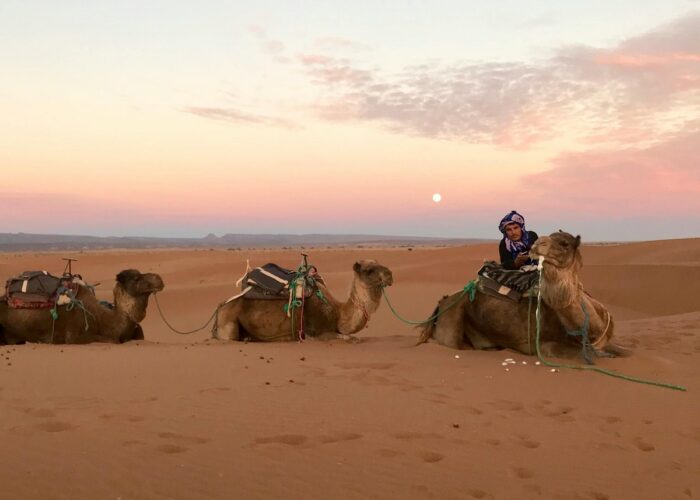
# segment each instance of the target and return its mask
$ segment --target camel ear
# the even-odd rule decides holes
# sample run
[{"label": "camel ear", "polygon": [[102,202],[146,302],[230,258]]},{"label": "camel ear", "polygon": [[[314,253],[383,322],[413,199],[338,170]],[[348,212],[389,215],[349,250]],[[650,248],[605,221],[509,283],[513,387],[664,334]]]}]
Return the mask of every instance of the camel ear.
[{"label": "camel ear", "polygon": [[355,264],[353,266],[353,270],[358,273],[360,272],[361,268],[361,264],[359,262],[355,262]]},{"label": "camel ear", "polygon": [[578,248],[580,246],[581,242],[581,236],[579,235],[577,235],[575,239],[575,248]]}]

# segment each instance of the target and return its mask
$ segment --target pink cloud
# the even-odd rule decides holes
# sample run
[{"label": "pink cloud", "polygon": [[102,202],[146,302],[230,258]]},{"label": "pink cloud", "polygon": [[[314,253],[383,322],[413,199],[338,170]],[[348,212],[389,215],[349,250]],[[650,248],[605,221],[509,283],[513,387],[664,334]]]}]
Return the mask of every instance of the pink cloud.
[{"label": "pink cloud", "polygon": [[290,121],[285,119],[244,112],[233,108],[209,107],[186,107],[181,111],[205,118],[216,120],[238,123],[243,123],[267,125],[291,129],[299,129],[298,125]]},{"label": "pink cloud", "polygon": [[330,56],[322,53],[304,54],[298,57],[302,69],[322,92],[315,106],[322,118],[337,120],[372,121],[400,133],[476,143],[491,143],[513,148],[524,148],[561,134],[562,124],[577,116],[576,131],[569,124],[567,131],[583,139],[618,141],[622,144],[649,142],[662,133],[683,133],[683,120],[660,122],[659,115],[665,113],[669,116],[696,115],[700,106],[700,13],[695,12],[609,48],[578,46],[562,48],[551,59],[539,64],[521,62],[499,63],[447,63],[410,66],[395,74],[389,74],[349,59]]},{"label": "pink cloud", "polygon": [[538,206],[541,211],[565,211],[599,216],[608,214],[638,216],[642,214],[665,215],[700,213],[700,169],[698,165],[698,152],[700,148],[700,124],[696,124],[693,132],[647,148],[634,148],[611,151],[597,151],[564,154],[553,161],[554,169],[521,179],[527,199]]}]

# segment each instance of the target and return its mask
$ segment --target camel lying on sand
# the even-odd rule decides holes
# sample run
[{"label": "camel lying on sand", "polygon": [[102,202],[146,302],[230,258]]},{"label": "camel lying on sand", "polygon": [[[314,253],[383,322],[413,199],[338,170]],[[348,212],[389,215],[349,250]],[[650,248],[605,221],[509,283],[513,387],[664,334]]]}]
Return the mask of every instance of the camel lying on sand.
[{"label": "camel lying on sand", "polygon": [[[366,326],[371,316],[378,308],[382,294],[381,289],[394,283],[391,271],[373,260],[361,260],[353,265],[353,279],[348,300],[343,303],[334,298],[325,285],[319,281],[315,282],[326,300],[325,302],[315,293],[305,300],[304,308],[303,327],[305,334],[311,338],[326,340],[339,337],[349,339],[349,335],[356,333]],[[282,301],[239,298],[227,303],[219,308],[213,333],[215,338],[226,340],[239,340],[247,338],[262,341],[285,341],[297,339],[297,333],[292,331],[292,320],[283,309]],[[298,327],[299,318],[295,322]],[[295,309],[295,316],[299,315]]]},{"label": "camel lying on sand", "polygon": [[[585,316],[589,316],[587,333],[590,344],[597,354],[610,356],[627,354],[625,350],[611,343],[614,327],[612,316],[605,306],[584,291],[579,275],[582,265],[582,258],[580,250],[580,237],[560,231],[549,236],[540,237],[532,247],[530,255],[534,258],[544,257],[541,293],[542,298],[540,348],[543,355],[569,357],[579,354],[582,348],[581,337],[567,335],[567,331],[571,332],[580,331],[585,323]],[[526,297],[518,302],[503,299],[477,292],[472,302],[467,294],[457,293],[441,299],[432,316],[445,309],[444,314],[420,326],[421,332],[418,344],[425,342],[432,338],[439,343],[455,349],[468,349],[509,348],[528,355],[536,354],[535,343],[535,315],[536,299],[534,299],[529,313],[529,302]]]},{"label": "camel lying on sand", "polygon": [[117,275],[114,290],[114,309],[107,307],[99,302],[92,290],[85,286],[79,285],[75,298],[82,303],[83,309],[76,304],[69,310],[64,306],[57,306],[58,318],[54,321],[48,309],[14,309],[9,307],[7,301],[0,301],[0,343],[15,344],[30,342],[64,344],[78,344],[94,342],[122,343],[131,340],[139,340],[144,338],[142,329],[139,324],[145,317],[150,294],[160,291],[165,287],[160,275],[151,273],[143,274],[136,270],[131,269],[122,271]]}]

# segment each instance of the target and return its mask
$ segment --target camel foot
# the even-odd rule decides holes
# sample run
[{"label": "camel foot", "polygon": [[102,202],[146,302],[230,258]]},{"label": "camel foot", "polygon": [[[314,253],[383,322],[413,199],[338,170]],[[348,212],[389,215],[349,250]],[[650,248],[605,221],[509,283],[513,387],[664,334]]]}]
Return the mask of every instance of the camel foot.
[{"label": "camel foot", "polygon": [[618,344],[608,343],[602,350],[610,357],[629,357],[632,355],[633,351],[627,348],[617,345]]},{"label": "camel foot", "polygon": [[337,334],[337,338],[353,344],[358,344],[362,342],[363,341],[359,338],[351,335],[343,334]]}]

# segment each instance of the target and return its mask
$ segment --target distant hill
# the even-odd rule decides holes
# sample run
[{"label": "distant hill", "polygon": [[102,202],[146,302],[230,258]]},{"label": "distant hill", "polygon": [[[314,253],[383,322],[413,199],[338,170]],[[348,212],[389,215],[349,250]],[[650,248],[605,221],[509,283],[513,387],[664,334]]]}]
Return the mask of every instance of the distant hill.
[{"label": "distant hill", "polygon": [[496,240],[465,238],[444,238],[401,236],[363,235],[291,234],[227,234],[220,236],[210,234],[202,238],[119,237],[103,237],[79,235],[61,235],[18,233],[0,233],[0,252],[21,251],[40,251],[65,250],[124,248],[128,249],[157,248],[254,248],[311,247],[328,246],[333,247],[354,246],[455,246],[497,241]]}]

